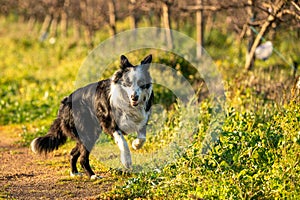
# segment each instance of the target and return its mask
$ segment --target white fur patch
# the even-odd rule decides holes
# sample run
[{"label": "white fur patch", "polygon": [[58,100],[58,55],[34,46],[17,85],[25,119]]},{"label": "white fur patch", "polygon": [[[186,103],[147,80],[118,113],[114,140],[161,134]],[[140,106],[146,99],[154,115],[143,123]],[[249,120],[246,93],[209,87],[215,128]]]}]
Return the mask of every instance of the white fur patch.
[{"label": "white fur patch", "polygon": [[127,143],[123,135],[117,131],[113,133],[113,134],[115,141],[115,142],[118,146],[120,150],[121,154],[121,161],[122,163],[125,167],[126,168],[130,169],[132,165],[132,163],[130,151]]},{"label": "white fur patch", "polygon": [[[146,80],[143,80],[143,73],[142,75],[143,70],[139,69],[134,70],[132,69],[126,76],[133,84],[129,87],[125,87],[118,83],[114,83],[112,82],[110,90],[110,103],[112,107],[114,117],[117,124],[119,128],[127,134],[139,131],[145,126],[148,120],[151,111],[146,112],[146,106],[152,92],[152,86],[147,89],[142,89],[138,86],[138,82],[142,82],[146,84]],[[130,101],[130,97],[134,92],[139,95],[138,106],[132,106]]]},{"label": "white fur patch", "polygon": [[36,143],[37,139],[36,137],[31,143],[30,145],[31,149],[34,153],[38,153],[36,150],[35,145],[36,147]]},{"label": "white fur patch", "polygon": [[135,139],[132,143],[132,145],[133,149],[137,150],[141,148],[145,142],[147,140],[144,138],[139,138]]},{"label": "white fur patch", "polygon": [[70,176],[73,177],[81,177],[83,174],[79,172],[78,173],[74,173],[70,172]]},{"label": "white fur patch", "polygon": [[92,180],[100,179],[104,177],[96,175],[95,175],[93,175],[89,178]]}]

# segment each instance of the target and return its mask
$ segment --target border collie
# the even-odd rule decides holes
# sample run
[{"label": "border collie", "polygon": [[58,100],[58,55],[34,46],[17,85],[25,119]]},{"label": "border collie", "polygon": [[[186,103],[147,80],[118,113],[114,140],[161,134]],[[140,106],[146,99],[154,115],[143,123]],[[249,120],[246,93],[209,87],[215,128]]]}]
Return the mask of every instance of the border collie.
[{"label": "border collie", "polygon": [[140,64],[135,66],[130,63],[126,57],[122,55],[121,60],[120,68],[111,78],[94,83],[78,89],[70,95],[62,100],[57,116],[46,135],[35,139],[31,143],[31,148],[34,153],[47,153],[53,151],[66,142],[68,136],[77,142],[70,154],[71,176],[79,175],[76,165],[78,159],[86,174],[92,179],[98,178],[92,170],[89,163],[89,155],[102,130],[113,137],[120,150],[122,163],[126,168],[130,169],[132,165],[130,150],[124,136],[130,133],[137,132],[137,138],[132,143],[132,148],[136,150],[142,147],[146,139],[146,127],[151,111],[151,107],[154,97],[152,89],[152,80],[148,69],[152,60],[152,55],[147,56]]}]

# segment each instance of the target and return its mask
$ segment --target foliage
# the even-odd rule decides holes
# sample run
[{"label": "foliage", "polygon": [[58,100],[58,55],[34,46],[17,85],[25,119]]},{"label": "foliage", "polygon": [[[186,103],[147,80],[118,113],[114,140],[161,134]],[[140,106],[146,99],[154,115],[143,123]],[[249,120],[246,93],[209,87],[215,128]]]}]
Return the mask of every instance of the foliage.
[{"label": "foliage", "polygon": [[298,183],[300,179],[299,170],[300,170],[299,161],[300,139],[299,124],[300,116],[299,111],[300,107],[298,102],[292,102],[279,109],[274,109],[268,118],[263,119],[253,111],[239,112],[232,108],[228,108],[227,115],[219,141],[215,144],[213,150],[206,155],[201,155],[201,141],[197,139],[194,143],[179,159],[159,170],[138,174],[128,180],[122,185],[106,195],[116,198],[134,199],[139,197],[152,199],[157,198],[173,198],[177,199],[184,198],[212,199],[216,198],[225,199],[238,199],[279,198],[285,198],[289,199],[299,197],[300,193],[300,189]]}]

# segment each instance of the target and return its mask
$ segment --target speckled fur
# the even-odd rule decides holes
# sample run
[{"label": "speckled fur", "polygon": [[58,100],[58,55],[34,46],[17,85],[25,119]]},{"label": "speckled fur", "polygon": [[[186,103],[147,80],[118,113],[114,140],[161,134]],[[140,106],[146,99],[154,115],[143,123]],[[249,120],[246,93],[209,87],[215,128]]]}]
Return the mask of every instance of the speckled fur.
[{"label": "speckled fur", "polygon": [[[32,150],[37,153],[47,153],[53,151],[66,142],[67,137],[74,139],[77,143],[70,153],[71,157],[70,162],[72,175],[79,174],[76,165],[78,158],[81,165],[89,177],[96,177],[90,166],[89,161],[89,155],[102,130],[113,137],[117,135],[116,133],[125,134],[133,132],[138,132],[138,138],[135,142],[136,147],[143,146],[140,143],[145,141],[146,129],[146,125],[150,115],[151,107],[154,98],[152,90],[151,79],[148,69],[153,57],[150,55],[143,60],[140,65],[135,66],[131,65],[125,56],[121,56],[121,67],[111,78],[94,83],[88,85],[75,91],[70,95],[62,100],[57,116],[46,135],[33,140],[31,144]],[[121,159],[125,161],[124,166],[128,168],[131,164],[130,152],[123,153],[119,144],[121,152]],[[142,78],[144,85],[140,86],[135,82],[131,88],[124,84],[129,79],[132,81],[137,81]],[[129,94],[132,89],[134,94],[139,96],[138,100],[131,102]],[[118,137],[121,142],[127,145],[124,137]],[[132,104],[138,104],[133,106]]]}]

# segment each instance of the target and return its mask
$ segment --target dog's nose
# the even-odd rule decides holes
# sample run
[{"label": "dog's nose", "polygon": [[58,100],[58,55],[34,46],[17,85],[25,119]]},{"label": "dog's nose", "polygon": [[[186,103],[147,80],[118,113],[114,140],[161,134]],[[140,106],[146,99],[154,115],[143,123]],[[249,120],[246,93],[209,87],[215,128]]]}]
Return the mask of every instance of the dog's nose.
[{"label": "dog's nose", "polygon": [[133,101],[137,101],[139,97],[138,95],[134,94],[132,96],[131,94],[131,98]]}]

